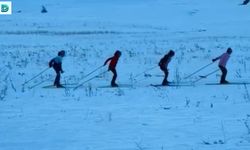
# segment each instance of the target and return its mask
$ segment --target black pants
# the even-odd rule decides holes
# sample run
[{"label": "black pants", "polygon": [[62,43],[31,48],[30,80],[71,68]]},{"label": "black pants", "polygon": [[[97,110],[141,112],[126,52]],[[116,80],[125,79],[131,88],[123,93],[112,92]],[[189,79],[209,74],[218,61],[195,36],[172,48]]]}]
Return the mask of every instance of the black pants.
[{"label": "black pants", "polygon": [[111,85],[115,85],[116,83],[115,82],[117,77],[117,73],[115,68],[109,68],[109,70],[113,73],[113,77],[111,81]]},{"label": "black pants", "polygon": [[60,79],[61,75],[60,71],[55,69],[56,73],[56,77],[54,83],[55,86],[60,86]]},{"label": "black pants", "polygon": [[227,69],[225,67],[221,66],[219,66],[220,69],[222,73],[220,82],[222,83],[226,81]]},{"label": "black pants", "polygon": [[161,71],[163,71],[165,75],[163,81],[162,80],[162,85],[167,85],[168,83],[168,76],[169,74],[168,69],[164,69]]}]

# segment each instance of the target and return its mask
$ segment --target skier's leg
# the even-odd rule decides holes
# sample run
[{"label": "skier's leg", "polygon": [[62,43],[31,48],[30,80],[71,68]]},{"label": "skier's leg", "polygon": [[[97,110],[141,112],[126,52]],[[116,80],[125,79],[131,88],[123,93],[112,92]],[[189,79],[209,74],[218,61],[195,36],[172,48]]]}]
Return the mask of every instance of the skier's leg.
[{"label": "skier's leg", "polygon": [[225,67],[221,66],[219,66],[220,69],[222,73],[220,83],[225,83],[227,81],[225,80],[227,73],[227,69]]},{"label": "skier's leg", "polygon": [[56,67],[53,67],[56,73],[56,76],[54,82],[54,86],[56,86],[57,82],[57,74],[58,74],[56,69],[54,68]]},{"label": "skier's leg", "polygon": [[162,85],[167,85],[168,83],[168,79],[167,81],[168,75],[169,73],[167,69],[163,70],[165,75],[163,80]]},{"label": "skier's leg", "polygon": [[219,66],[220,69],[222,73],[220,81],[220,83],[221,83],[225,82],[223,80],[223,70],[224,70],[222,66]]},{"label": "skier's leg", "polygon": [[117,86],[117,84],[115,83],[117,76],[117,74],[116,69],[109,69],[112,71],[113,75],[112,81],[111,82],[111,86]]},{"label": "skier's leg", "polygon": [[56,71],[56,76],[55,80],[54,85],[58,87],[58,86],[62,86],[60,84],[60,71]]},{"label": "skier's leg", "polygon": [[223,78],[226,83],[228,83],[228,81],[226,79],[227,74],[227,70],[224,66],[224,74]]}]

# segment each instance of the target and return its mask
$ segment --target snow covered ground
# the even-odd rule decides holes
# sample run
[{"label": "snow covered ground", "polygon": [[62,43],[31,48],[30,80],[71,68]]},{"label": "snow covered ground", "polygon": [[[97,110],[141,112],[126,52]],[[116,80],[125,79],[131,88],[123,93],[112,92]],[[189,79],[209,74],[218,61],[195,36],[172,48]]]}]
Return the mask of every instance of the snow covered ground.
[{"label": "snow covered ground", "polygon": [[[241,0],[216,0],[204,1],[192,0],[188,2],[184,0],[167,1],[163,0],[70,0],[35,0],[12,0],[13,6],[13,16],[0,16],[0,81],[0,150],[7,150],[172,150],[250,150],[250,104],[249,85],[206,85],[206,83],[218,83],[221,73],[217,72],[193,84],[191,82],[199,79],[199,75],[205,75],[217,69],[217,62],[185,81],[186,76],[203,66],[209,64],[213,58],[226,51],[228,47],[232,48],[233,52],[228,64],[228,80],[234,82],[249,82],[250,76],[250,32],[249,27],[250,21],[249,6],[240,6]],[[116,49],[122,50],[122,55],[117,67],[118,75],[118,83],[122,85],[132,85],[119,88],[105,88],[110,82],[112,76],[110,72],[100,75],[76,90],[72,88],[88,79],[81,79],[87,74],[104,63],[105,59],[113,55]],[[62,83],[68,84],[69,88],[64,89],[42,88],[52,84],[55,76],[54,71],[50,69],[35,79],[23,86],[23,83],[48,67],[48,61],[55,56],[60,49],[66,50],[66,56],[63,62],[65,72],[62,76]],[[157,66],[158,60],[170,49],[175,50],[176,54],[169,67],[170,71],[169,80],[181,83],[185,86],[153,87],[149,84],[160,84],[164,75]],[[89,78],[99,74],[108,69],[104,66]],[[48,9],[48,13],[40,14],[42,4]],[[143,73],[147,68],[157,67],[145,73]]]}]

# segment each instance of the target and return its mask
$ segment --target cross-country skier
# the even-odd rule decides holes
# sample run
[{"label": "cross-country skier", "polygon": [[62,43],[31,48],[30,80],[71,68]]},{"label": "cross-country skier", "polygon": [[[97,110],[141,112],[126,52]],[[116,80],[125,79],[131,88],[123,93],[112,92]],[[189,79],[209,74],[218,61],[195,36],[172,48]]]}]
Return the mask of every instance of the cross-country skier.
[{"label": "cross-country skier", "polygon": [[163,80],[162,85],[165,86],[169,84],[169,82],[167,78],[168,78],[169,73],[168,69],[168,65],[172,58],[175,54],[176,53],[172,50],[170,50],[160,61],[159,63],[160,69],[164,72],[165,76]]},{"label": "cross-country skier", "polygon": [[114,56],[109,58],[105,61],[104,66],[110,61],[108,70],[112,72],[113,73],[113,77],[111,81],[111,86],[114,87],[118,87],[118,86],[115,81],[116,81],[117,76],[116,67],[118,61],[121,55],[121,53],[118,49],[114,54]]},{"label": "cross-country skier", "polygon": [[62,68],[62,60],[65,55],[65,51],[63,50],[62,50],[58,52],[58,56],[54,57],[56,58],[51,59],[49,63],[49,67],[53,67],[56,73],[56,77],[54,82],[54,86],[56,86],[58,88],[64,87],[60,84],[60,79],[61,73],[63,73],[64,72]]},{"label": "cross-country skier", "polygon": [[232,52],[232,49],[229,47],[225,53],[224,53],[220,56],[214,59],[211,60],[214,62],[218,60],[220,60],[219,63],[219,67],[222,73],[221,79],[220,82],[222,84],[226,84],[230,83],[226,80],[227,70],[226,65],[229,59]]}]

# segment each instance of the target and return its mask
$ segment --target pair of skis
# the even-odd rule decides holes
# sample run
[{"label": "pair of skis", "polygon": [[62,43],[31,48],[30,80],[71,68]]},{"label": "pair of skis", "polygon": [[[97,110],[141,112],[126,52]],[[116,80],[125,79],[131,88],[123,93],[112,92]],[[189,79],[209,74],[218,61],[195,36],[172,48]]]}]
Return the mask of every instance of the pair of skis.
[{"label": "pair of skis", "polygon": [[[246,85],[250,84],[250,82],[231,82],[226,84],[214,83],[195,84],[191,83],[192,82],[188,83],[187,82],[185,83],[176,83],[172,82],[167,85],[157,84],[151,84],[148,86],[157,87],[189,87],[193,86],[208,85],[206,86],[212,85],[210,86],[215,85],[219,85],[223,86],[232,85]],[[63,88],[64,90],[64,88],[68,89],[72,88],[73,89],[75,88],[74,84],[63,84],[63,86],[58,88],[56,86],[52,85],[45,86],[42,88],[55,89],[59,89]],[[93,88],[115,88],[113,89],[118,88],[128,88],[137,87],[130,84],[121,84],[117,87],[113,87],[109,85],[103,86],[98,86]]]},{"label": "pair of skis", "polygon": [[225,84],[217,83],[211,83],[199,84],[189,83],[191,84],[176,83],[171,83],[167,85],[157,84],[150,84],[150,86],[159,87],[166,87],[171,86],[169,87],[173,86],[177,86],[175,87],[182,86],[190,86],[205,85],[220,85],[224,86],[229,85],[246,85],[250,84],[250,82],[230,82]]},{"label": "pair of skis", "polygon": [[[77,84],[62,84],[62,87],[57,87],[53,85],[44,86],[43,88],[52,89],[59,89],[63,88],[64,90],[64,88],[69,89],[75,89],[75,88]],[[119,84],[118,87],[113,87],[110,85],[98,86],[94,87],[96,86],[92,86],[95,88],[130,88],[131,87],[132,89],[133,85],[129,84]],[[82,85],[81,87],[83,87]]]}]

